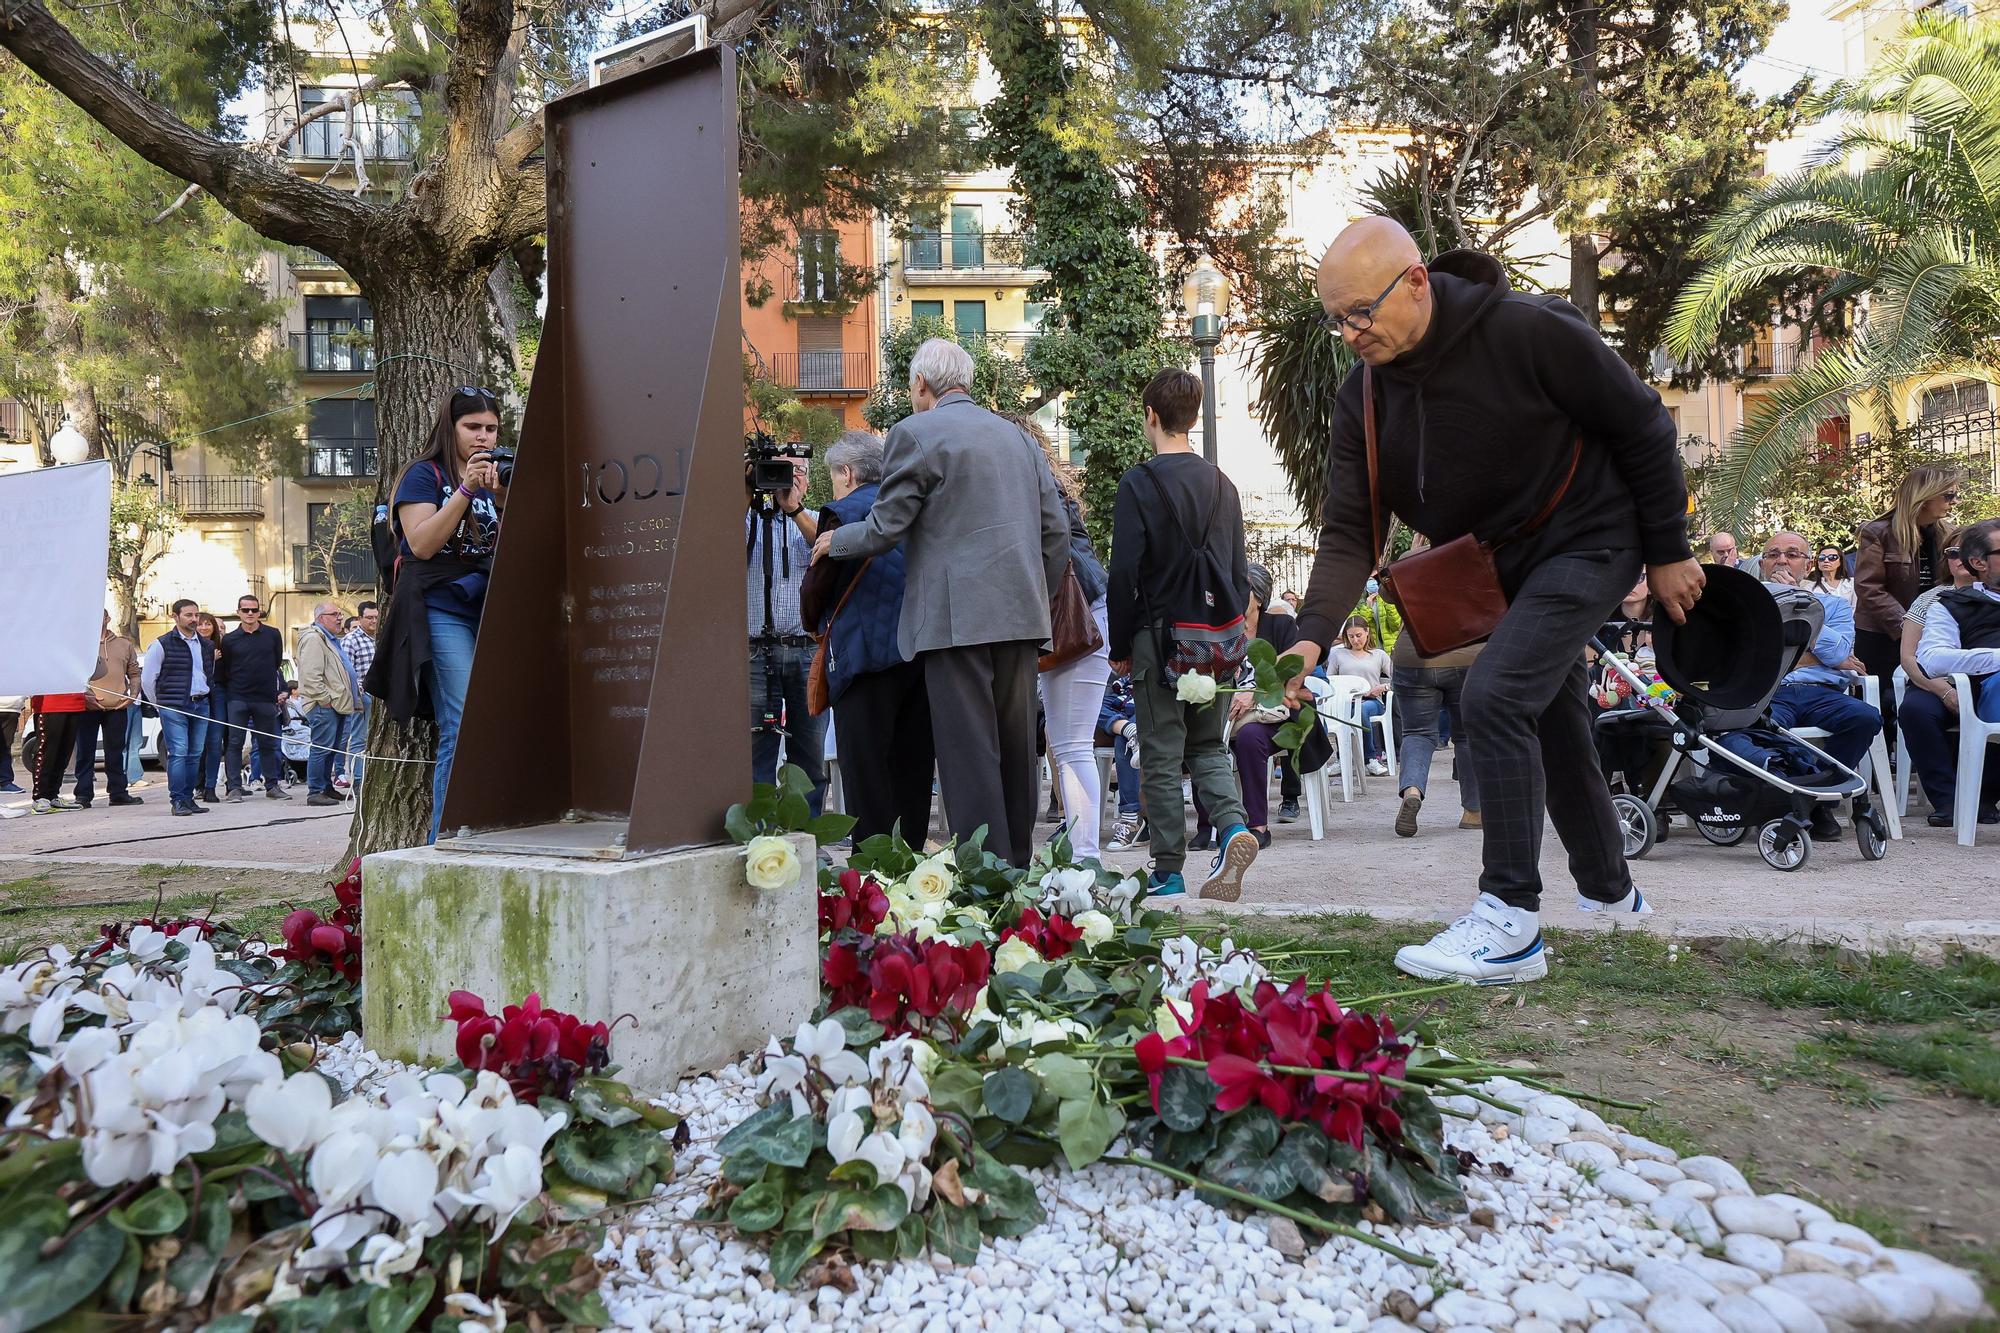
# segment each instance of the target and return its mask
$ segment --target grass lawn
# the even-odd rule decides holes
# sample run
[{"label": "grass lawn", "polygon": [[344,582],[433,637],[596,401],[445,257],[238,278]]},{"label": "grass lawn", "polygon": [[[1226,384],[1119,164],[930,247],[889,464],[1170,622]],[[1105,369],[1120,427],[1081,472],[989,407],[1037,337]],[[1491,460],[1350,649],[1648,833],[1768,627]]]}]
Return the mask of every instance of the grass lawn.
[{"label": "grass lawn", "polygon": [[[2000,996],[2000,961],[1966,953],[1929,965],[1901,955],[1867,955],[1798,943],[1734,941],[1675,942],[1641,932],[1549,931],[1550,977],[1525,987],[1473,988],[1386,1004],[1448,1048],[1527,1061],[1560,1072],[1572,1088],[1652,1104],[1647,1112],[1622,1114],[1627,1127],[1685,1153],[1713,1152],[1739,1165],[1759,1189],[1796,1191],[1890,1243],[1922,1248],[1972,1268],[2000,1289]],[[1240,946],[1336,955],[1299,957],[1291,965],[1355,998],[1419,986],[1392,966],[1396,948],[1427,938],[1433,927],[1350,914],[1315,917],[1214,919]]]}]

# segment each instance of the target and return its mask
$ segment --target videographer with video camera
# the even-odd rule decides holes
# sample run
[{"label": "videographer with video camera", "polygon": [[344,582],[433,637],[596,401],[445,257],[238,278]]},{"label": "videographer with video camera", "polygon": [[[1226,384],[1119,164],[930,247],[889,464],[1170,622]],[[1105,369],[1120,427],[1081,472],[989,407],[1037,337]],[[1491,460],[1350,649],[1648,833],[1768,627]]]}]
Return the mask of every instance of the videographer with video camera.
[{"label": "videographer with video camera", "polygon": [[461,386],[453,391],[440,411],[428,446],[399,477],[390,506],[390,524],[397,541],[394,585],[364,689],[385,701],[391,716],[401,725],[420,715],[434,716],[439,730],[430,839],[436,841],[472,663],[474,645],[513,461],[512,450],[499,447],[499,399],[490,389]]},{"label": "videographer with video camera", "polygon": [[825,786],[825,718],[809,712],[807,686],[815,644],[802,621],[800,593],[818,531],[816,516],[805,506],[810,447],[798,442],[780,442],[760,433],[746,440],[745,477],[746,594],[750,635],[750,689],[753,779],[760,784],[776,781],[780,733],[784,734],[786,761],[803,769],[814,785],[808,802],[815,818],[821,813]]}]

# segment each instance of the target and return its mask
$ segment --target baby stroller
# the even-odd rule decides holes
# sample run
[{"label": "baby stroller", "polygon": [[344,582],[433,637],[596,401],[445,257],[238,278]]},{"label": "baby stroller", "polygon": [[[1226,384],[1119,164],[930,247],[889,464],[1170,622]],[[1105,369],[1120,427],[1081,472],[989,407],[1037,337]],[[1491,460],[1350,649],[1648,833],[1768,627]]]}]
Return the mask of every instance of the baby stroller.
[{"label": "baby stroller", "polygon": [[[1707,842],[1732,847],[1755,831],[1759,853],[1775,870],[1794,871],[1808,863],[1813,847],[1810,825],[1813,808],[1851,799],[1856,841],[1864,860],[1882,860],[1888,847],[1886,822],[1872,803],[1865,777],[1769,718],[1770,699],[1823,629],[1823,610],[1811,592],[1787,585],[1765,584],[1738,570],[1711,568],[1703,596],[1683,627],[1661,618],[1655,625],[1655,661],[1662,681],[1649,683],[1627,659],[1594,640],[1604,667],[1631,685],[1631,706],[1607,710],[1595,720],[1600,751],[1628,787],[1612,796],[1623,830],[1626,857],[1640,859],[1664,834],[1668,812],[1682,814]],[[1738,732],[1771,757],[1767,766],[1727,750],[1717,738]],[[1663,739],[1668,752],[1656,776],[1642,757],[1657,753]]]}]

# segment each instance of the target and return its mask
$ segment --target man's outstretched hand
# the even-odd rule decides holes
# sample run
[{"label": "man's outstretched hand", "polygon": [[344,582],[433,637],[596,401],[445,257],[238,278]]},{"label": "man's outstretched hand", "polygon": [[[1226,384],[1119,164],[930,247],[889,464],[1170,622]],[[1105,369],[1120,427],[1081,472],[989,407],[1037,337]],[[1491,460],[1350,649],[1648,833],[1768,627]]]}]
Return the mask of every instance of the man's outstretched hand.
[{"label": "man's outstretched hand", "polygon": [[1313,671],[1320,661],[1321,651],[1317,642],[1302,639],[1287,652],[1299,656],[1302,661],[1301,671],[1286,684],[1285,699],[1288,707],[1296,708],[1311,702],[1309,692],[1304,689],[1302,683],[1305,677]]},{"label": "man's outstretched hand", "polygon": [[1647,566],[1648,582],[1653,598],[1675,624],[1684,624],[1688,613],[1699,599],[1706,580],[1702,567],[1694,558],[1678,562]]}]

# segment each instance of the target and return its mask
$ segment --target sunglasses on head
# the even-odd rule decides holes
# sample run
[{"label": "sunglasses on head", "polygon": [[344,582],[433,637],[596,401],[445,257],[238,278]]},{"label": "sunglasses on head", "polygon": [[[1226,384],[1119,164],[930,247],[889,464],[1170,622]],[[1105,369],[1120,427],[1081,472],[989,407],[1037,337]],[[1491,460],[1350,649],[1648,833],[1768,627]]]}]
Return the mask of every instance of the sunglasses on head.
[{"label": "sunglasses on head", "polygon": [[455,393],[461,396],[472,397],[480,397],[497,401],[498,395],[491,389],[475,386],[456,386]]}]

